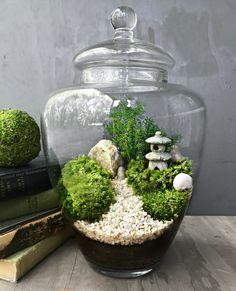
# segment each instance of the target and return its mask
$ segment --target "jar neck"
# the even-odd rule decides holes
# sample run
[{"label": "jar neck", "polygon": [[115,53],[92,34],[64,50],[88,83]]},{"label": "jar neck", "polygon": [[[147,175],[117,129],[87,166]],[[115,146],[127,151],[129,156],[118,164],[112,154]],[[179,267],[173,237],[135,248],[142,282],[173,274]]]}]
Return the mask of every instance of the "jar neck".
[{"label": "jar neck", "polygon": [[133,37],[134,35],[132,30],[128,29],[116,29],[115,32],[114,37],[114,41],[125,42],[131,42],[133,41]]},{"label": "jar neck", "polygon": [[140,67],[140,68],[135,67],[103,66],[104,67],[98,66],[100,67],[88,67],[81,70],[77,78],[76,83],[78,82],[81,85],[90,85],[94,84],[97,87],[104,87],[112,85],[110,84],[116,85],[129,86],[133,84],[139,84],[137,83],[143,84],[147,83],[147,85],[151,84],[160,83],[164,83],[168,82],[168,73],[166,70],[155,68],[144,68]]}]

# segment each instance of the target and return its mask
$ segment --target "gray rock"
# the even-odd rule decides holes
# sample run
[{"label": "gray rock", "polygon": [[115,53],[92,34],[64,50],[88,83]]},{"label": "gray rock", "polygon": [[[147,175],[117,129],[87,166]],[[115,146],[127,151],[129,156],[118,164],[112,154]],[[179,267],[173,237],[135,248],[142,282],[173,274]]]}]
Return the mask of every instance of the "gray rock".
[{"label": "gray rock", "polygon": [[121,180],[125,179],[125,168],[123,166],[119,166],[117,173],[117,179]]},{"label": "gray rock", "polygon": [[177,146],[179,145],[173,145],[171,151],[171,160],[173,161],[177,161],[185,159],[185,158],[180,151],[179,147]]},{"label": "gray rock", "polygon": [[123,157],[120,157],[119,164],[119,166],[124,166],[125,164],[123,159],[121,158]]},{"label": "gray rock", "polygon": [[105,140],[100,140],[90,151],[88,155],[89,157],[93,159],[98,163],[114,177],[116,176],[116,175],[120,160],[120,157],[118,149],[110,140],[107,140],[103,139]]}]

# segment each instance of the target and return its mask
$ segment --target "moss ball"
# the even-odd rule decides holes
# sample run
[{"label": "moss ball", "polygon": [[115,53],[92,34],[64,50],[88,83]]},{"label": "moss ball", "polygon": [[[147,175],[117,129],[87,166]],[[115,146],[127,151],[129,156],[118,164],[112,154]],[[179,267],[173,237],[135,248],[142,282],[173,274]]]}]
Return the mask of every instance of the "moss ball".
[{"label": "moss ball", "polygon": [[110,174],[100,166],[97,162],[90,158],[85,156],[81,156],[68,162],[63,169],[61,178],[58,183],[57,188],[61,207],[63,208],[68,215],[75,219],[88,221],[91,222],[98,221],[104,213],[108,211],[110,206],[114,201],[114,196],[115,196],[110,179]]},{"label": "moss ball", "polygon": [[38,156],[41,148],[40,143],[40,131],[38,126],[34,119],[25,112],[19,110],[9,109],[7,110],[0,110],[0,167],[10,167],[21,166],[25,165],[33,159]]}]

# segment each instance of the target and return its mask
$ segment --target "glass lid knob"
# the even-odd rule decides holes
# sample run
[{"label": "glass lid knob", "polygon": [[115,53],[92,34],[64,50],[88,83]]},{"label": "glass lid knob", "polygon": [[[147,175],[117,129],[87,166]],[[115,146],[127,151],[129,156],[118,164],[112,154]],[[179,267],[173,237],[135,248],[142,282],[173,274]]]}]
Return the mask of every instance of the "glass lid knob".
[{"label": "glass lid knob", "polygon": [[115,30],[116,29],[133,30],[135,27],[137,23],[137,16],[133,9],[129,7],[125,6],[120,6],[114,10],[111,16],[111,22]]}]

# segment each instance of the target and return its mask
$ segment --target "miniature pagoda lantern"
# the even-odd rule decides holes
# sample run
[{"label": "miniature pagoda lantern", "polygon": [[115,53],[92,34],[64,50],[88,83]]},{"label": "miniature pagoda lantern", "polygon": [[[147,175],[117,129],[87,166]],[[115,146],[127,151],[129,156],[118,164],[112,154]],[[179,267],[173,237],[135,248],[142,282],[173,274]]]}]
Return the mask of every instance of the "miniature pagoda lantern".
[{"label": "miniature pagoda lantern", "polygon": [[171,143],[171,139],[170,138],[161,136],[161,132],[157,131],[153,137],[149,137],[146,141],[147,143],[151,144],[150,149],[151,147],[151,152],[147,154],[146,154],[145,158],[149,160],[149,163],[148,168],[153,170],[156,169],[163,170],[168,167],[167,161],[171,159],[171,154],[166,152],[165,152],[167,144]]}]

